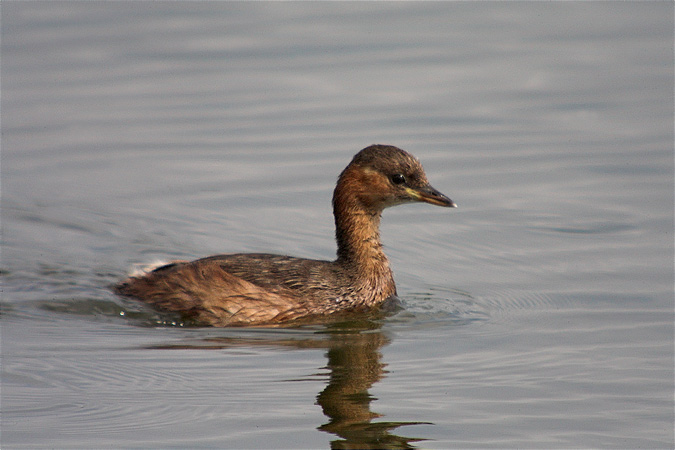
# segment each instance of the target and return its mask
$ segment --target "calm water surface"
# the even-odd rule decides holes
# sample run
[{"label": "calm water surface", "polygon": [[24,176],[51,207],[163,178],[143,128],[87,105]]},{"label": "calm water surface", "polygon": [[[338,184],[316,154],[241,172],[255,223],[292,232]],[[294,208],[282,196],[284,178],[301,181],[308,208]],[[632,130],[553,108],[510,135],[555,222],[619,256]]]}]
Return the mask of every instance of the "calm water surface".
[{"label": "calm water surface", "polygon": [[[673,447],[673,6],[672,2],[456,3],[308,3],[2,2],[2,448],[201,447],[236,448]],[[404,308],[387,316],[295,329],[212,329],[192,327],[112,294],[108,288],[135,264],[237,251],[263,251],[326,259],[335,256],[330,200],[335,178],[356,151],[372,143],[396,144],[421,158],[432,184],[460,204],[456,211],[415,204],[385,211],[382,232]]]}]

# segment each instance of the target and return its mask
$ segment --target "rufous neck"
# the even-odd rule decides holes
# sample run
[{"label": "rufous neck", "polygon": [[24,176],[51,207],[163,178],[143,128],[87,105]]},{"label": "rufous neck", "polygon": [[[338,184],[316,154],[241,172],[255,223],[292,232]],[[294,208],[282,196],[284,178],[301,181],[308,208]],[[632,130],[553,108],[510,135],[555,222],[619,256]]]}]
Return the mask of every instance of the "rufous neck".
[{"label": "rufous neck", "polygon": [[350,178],[354,175],[348,168],[341,175],[334,193],[333,202],[336,229],[337,253],[338,261],[356,265],[372,271],[383,265],[388,272],[388,261],[382,249],[379,228],[382,208],[370,206],[362,200],[359,191],[359,184]]}]

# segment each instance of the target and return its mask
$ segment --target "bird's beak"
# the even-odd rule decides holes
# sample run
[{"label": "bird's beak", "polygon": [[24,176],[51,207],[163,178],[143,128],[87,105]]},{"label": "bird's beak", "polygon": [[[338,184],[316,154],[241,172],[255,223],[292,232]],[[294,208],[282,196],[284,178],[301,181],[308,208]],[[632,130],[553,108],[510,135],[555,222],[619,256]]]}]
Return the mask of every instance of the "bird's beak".
[{"label": "bird's beak", "polygon": [[452,200],[434,188],[430,184],[418,189],[406,188],[407,193],[413,198],[418,201],[444,207],[451,207],[453,208],[457,206]]}]

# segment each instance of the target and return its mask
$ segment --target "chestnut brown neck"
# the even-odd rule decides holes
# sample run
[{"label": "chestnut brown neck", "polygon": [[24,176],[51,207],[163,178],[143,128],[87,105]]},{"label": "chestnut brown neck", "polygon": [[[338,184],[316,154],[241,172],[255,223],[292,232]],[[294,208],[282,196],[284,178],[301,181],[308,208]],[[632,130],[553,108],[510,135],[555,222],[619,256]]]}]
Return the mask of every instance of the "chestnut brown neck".
[{"label": "chestnut brown neck", "polygon": [[337,253],[337,262],[354,269],[358,275],[371,279],[385,280],[393,285],[393,280],[387,258],[382,249],[380,238],[379,227],[383,206],[372,200],[372,195],[364,190],[363,177],[369,175],[360,169],[349,166],[340,176],[333,197],[333,205],[336,229]]}]

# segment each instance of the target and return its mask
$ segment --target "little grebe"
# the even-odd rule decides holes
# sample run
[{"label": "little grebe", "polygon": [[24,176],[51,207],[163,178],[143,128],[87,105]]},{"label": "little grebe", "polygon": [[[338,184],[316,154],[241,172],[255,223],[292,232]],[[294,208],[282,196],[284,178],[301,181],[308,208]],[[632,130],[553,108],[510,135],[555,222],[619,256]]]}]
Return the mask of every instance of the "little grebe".
[{"label": "little grebe", "polygon": [[336,230],[337,258],[334,262],[267,254],[227,254],[208,257],[190,262],[176,261],[139,276],[133,276],[114,287],[119,294],[137,298],[160,309],[181,313],[204,325],[226,326],[268,325],[334,313],[359,310],[375,307],[396,294],[395,282],[380,241],[379,228],[381,214],[384,208],[408,202],[423,202],[445,207],[456,207],[449,198],[430,186],[422,166],[416,158],[396,146],[372,145],[360,151],[339,176],[333,196],[333,206]]}]

